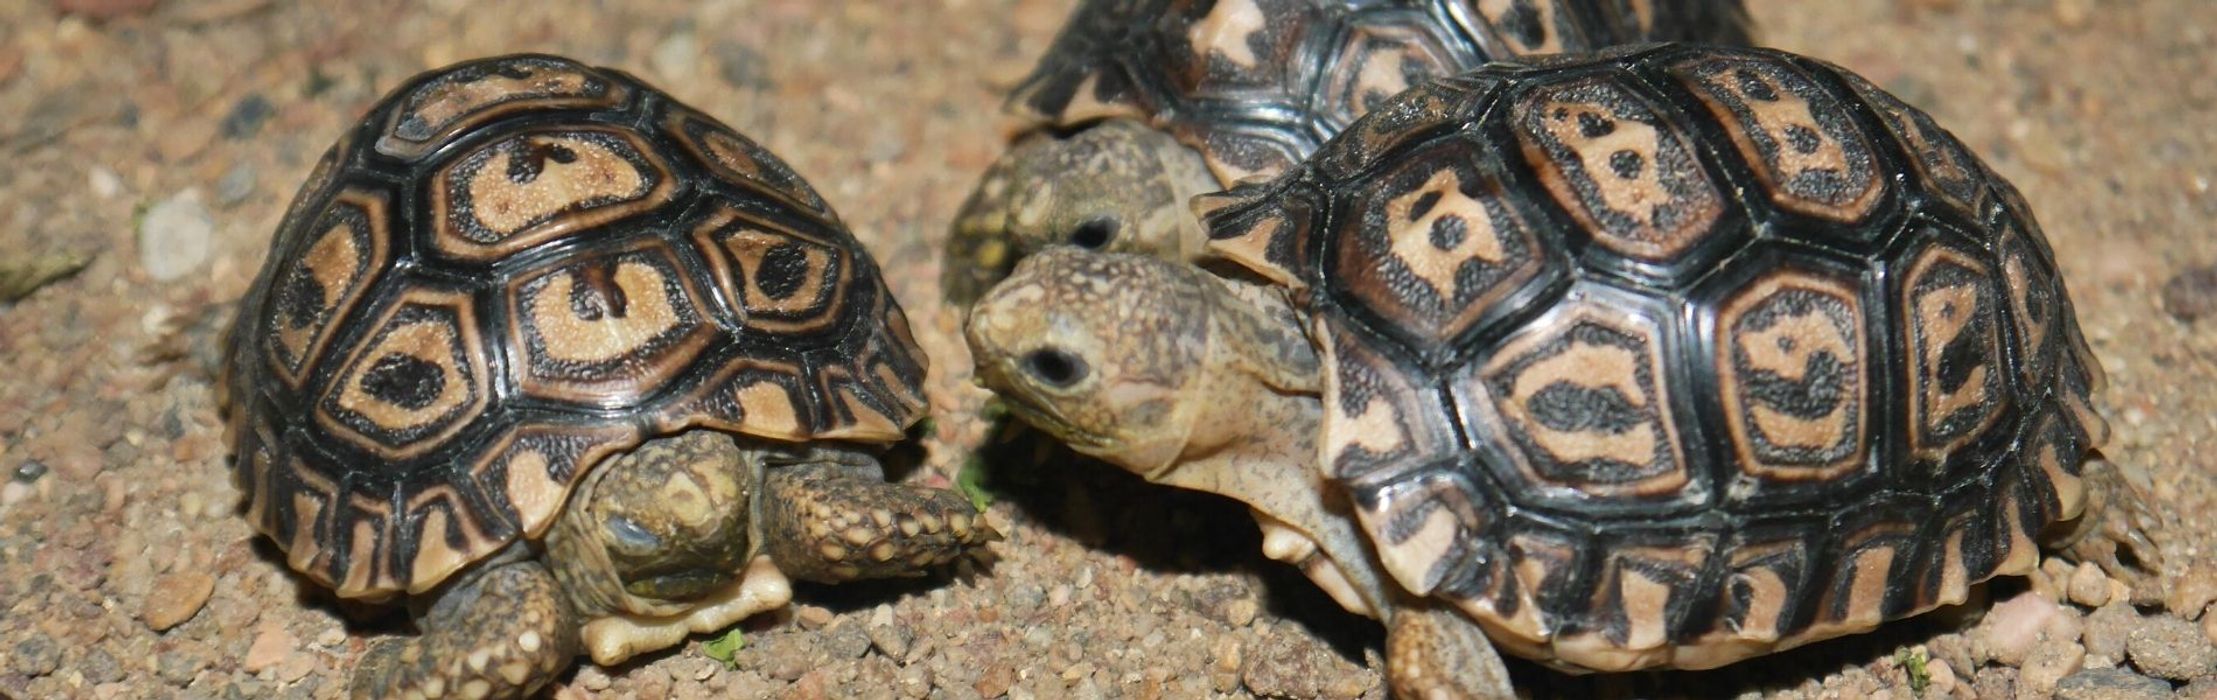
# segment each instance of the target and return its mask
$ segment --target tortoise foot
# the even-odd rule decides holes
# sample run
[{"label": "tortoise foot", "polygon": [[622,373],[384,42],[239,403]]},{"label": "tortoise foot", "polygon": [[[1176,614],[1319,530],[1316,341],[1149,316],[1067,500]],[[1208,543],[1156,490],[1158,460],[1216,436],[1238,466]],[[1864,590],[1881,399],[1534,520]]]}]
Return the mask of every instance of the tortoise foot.
[{"label": "tortoise foot", "polygon": [[500,565],[453,586],[441,594],[417,624],[424,633],[414,638],[383,640],[372,647],[358,662],[349,688],[353,698],[446,697],[481,698],[518,698],[528,696],[566,668],[579,652],[575,617],[551,573],[535,561]]}]

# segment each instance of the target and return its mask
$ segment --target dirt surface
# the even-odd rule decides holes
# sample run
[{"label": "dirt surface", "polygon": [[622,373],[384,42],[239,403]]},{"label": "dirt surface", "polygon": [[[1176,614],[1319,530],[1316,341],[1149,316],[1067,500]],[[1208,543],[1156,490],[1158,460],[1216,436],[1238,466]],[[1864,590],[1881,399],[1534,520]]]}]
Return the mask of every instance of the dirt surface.
[{"label": "dirt surface", "polygon": [[[1000,146],[996,100],[1046,45],[1069,0],[828,3],[817,0],[476,3],[315,0],[16,0],[0,10],[0,262],[47,286],[0,310],[0,697],[335,697],[366,641],[407,629],[390,611],[343,604],[291,572],[241,518],[202,361],[209,330],[249,281],[280,212],[317,153],[381,93],[412,72],[480,54],[548,50],[633,71],[772,147],[819,187],[882,260],[934,363],[936,434],[913,481],[947,484],[984,431],[952,312],[939,306],[937,247],[957,203]],[[1517,664],[1519,683],[1539,693],[1696,696],[2217,697],[2217,614],[2203,615],[2217,587],[2206,565],[2217,542],[2217,486],[2207,451],[2217,420],[2217,281],[2216,194],[2217,4],[2201,0],[1903,0],[1871,2],[1753,0],[1765,42],[1845,64],[1929,110],[2027,192],[2061,257],[2079,315],[2113,380],[2103,402],[2118,432],[2107,452],[2184,519],[2172,569],[2198,564],[2163,604],[2133,607],[2099,574],[2055,562],[2040,583],[1996,586],[1991,602],[1713,673],[1572,678]],[[731,666],[706,657],[700,639],[620,668],[579,667],[548,691],[556,697],[1381,697],[1378,626],[1340,611],[1293,571],[1261,559],[1253,527],[1237,504],[1148,486],[1104,467],[1026,468],[997,464],[992,518],[1009,534],[994,565],[937,581],[802,590],[792,610],[751,620]]]}]

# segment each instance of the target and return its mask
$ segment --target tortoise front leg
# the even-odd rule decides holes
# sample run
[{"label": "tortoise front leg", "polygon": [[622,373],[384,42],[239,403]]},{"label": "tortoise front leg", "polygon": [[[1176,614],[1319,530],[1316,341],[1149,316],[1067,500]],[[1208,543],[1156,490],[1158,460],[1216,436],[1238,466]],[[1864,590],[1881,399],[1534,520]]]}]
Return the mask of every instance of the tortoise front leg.
[{"label": "tortoise front leg", "polygon": [[794,578],[824,583],[837,583],[856,579],[916,576],[955,559],[1000,536],[979,518],[973,506],[955,492],[885,482],[876,464],[860,454],[818,453],[807,463],[772,467],[766,470],[762,530],[765,550],[785,573]]},{"label": "tortoise front leg", "polygon": [[520,698],[535,691],[567,667],[579,653],[578,620],[553,575],[536,559],[497,564],[445,589],[416,621],[421,634],[414,638],[381,641],[358,661],[349,692],[355,698],[441,697],[484,698]]}]

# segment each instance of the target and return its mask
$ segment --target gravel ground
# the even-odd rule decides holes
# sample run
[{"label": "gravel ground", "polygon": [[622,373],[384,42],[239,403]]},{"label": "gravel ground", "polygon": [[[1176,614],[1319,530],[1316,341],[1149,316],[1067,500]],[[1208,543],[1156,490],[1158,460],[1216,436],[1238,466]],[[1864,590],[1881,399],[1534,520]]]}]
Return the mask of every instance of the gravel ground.
[{"label": "gravel ground", "polygon": [[[826,3],[813,0],[478,3],[315,0],[15,0],[0,7],[0,251],[0,294],[62,276],[0,312],[0,697],[334,697],[367,640],[406,628],[389,610],[342,604],[296,575],[240,519],[207,377],[195,356],[260,261],[270,230],[313,157],[382,92],[412,72],[483,53],[541,49],[628,68],[759,139],[813,180],[883,261],[933,360],[936,433],[913,480],[945,484],[985,431],[952,314],[937,305],[937,243],[968,185],[1000,147],[995,97],[1025,71],[1067,12],[1069,0]],[[2217,698],[2217,578],[2209,568],[2217,485],[2206,449],[2217,416],[2217,263],[2217,239],[2197,234],[2216,213],[2217,4],[2201,0],[1753,0],[1766,42],[1843,63],[1928,109],[2029,194],[2063,261],[2080,317],[2114,381],[2103,401],[2118,431],[2109,454],[2183,517],[2172,569],[2189,569],[2161,605],[2133,606],[2097,571],[2054,562],[2038,581],[1995,585],[1987,602],[1721,672],[1572,679],[1518,664],[1519,682],[1541,693],[1587,696],[1913,697]],[[1264,560],[1242,508],[1216,498],[1153,488],[1106,468],[1041,469],[995,463],[994,519],[1009,536],[992,566],[926,582],[800,590],[800,605],[746,623],[746,644],[727,667],[694,642],[616,669],[582,666],[548,691],[556,697],[1381,697],[1378,626],[1343,613],[1292,571]]]}]

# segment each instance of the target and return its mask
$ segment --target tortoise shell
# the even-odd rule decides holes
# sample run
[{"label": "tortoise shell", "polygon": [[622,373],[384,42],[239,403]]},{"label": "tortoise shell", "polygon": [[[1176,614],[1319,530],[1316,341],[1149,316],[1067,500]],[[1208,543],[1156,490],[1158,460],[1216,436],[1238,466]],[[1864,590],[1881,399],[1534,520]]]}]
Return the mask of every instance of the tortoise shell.
[{"label": "tortoise shell", "polygon": [[872,259],[812,188],[763,147],[629,75],[552,56],[516,55],[473,61],[416,76],[384,98],[321,159],[285,214],[227,343],[225,366],[232,439],[252,522],[288,552],[290,565],[349,597],[420,591],[513,540],[543,535],[578,478],[601,459],[655,437],[699,426],[771,440],[894,442],[921,413],[925,359]]},{"label": "tortoise shell", "polygon": [[1204,201],[1215,252],[1294,290],[1329,365],[1320,458],[1331,479],[1344,486],[1387,571],[1409,590],[1453,603],[1481,623],[1505,650],[1564,666],[1608,671],[1662,665],[1696,669],[1856,631],[1964,599],[1969,584],[2033,567],[2036,532],[2082,510],[2081,461],[2108,432],[2088,400],[2103,380],[2076,323],[2052,252],[2020,195],[1929,117],[1844,69],[1777,51],[1652,45],[1529,65],[1499,64],[1417,88],[1379,108],[1293,173]]},{"label": "tortoise shell", "polygon": [[1646,41],[1693,41],[1747,45],[1748,19],[1740,0],[1395,0],[1380,2],[1327,0],[1089,0],[1077,8],[1036,68],[1011,95],[1010,110],[1037,123],[1064,128],[1107,117],[1130,117],[1149,122],[1199,151],[1222,183],[1282,173],[1371,107],[1428,77],[1456,73],[1490,60]]}]

